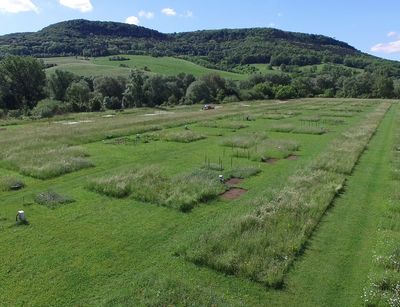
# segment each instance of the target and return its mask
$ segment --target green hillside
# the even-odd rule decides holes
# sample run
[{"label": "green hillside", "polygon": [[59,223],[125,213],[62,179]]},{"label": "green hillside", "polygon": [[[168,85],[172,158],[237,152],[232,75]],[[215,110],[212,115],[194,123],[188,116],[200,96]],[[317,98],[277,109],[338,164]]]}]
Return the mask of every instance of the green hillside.
[{"label": "green hillside", "polygon": [[104,75],[113,76],[129,76],[131,69],[137,69],[145,71],[149,73],[154,73],[166,75],[177,75],[181,73],[191,74],[197,77],[212,73],[220,74],[223,77],[238,80],[246,79],[248,75],[206,68],[197,64],[190,62],[186,60],[169,57],[159,57],[123,55],[123,57],[130,60],[120,61],[110,61],[110,57],[102,57],[91,59],[85,59],[81,57],[65,57],[45,58],[44,61],[47,64],[57,65],[47,69],[47,73],[51,74],[54,70],[59,69],[69,71],[78,75],[87,77]]},{"label": "green hillside", "polygon": [[329,64],[337,64],[353,68],[373,70],[386,70],[392,76],[400,77],[400,64],[395,61],[384,60],[361,52],[344,42],[326,36],[285,31],[269,28],[227,29],[198,31],[182,33],[165,34],[146,28],[114,22],[106,22],[82,20],[72,20],[51,25],[37,32],[9,34],[0,37],[0,57],[9,54],[42,57],[75,56],[93,57],[110,56],[121,54],[140,55],[159,57],[175,57],[182,58],[208,68],[229,71],[233,71],[239,66],[253,64],[269,64],[276,67],[283,65],[300,67],[312,65]]}]

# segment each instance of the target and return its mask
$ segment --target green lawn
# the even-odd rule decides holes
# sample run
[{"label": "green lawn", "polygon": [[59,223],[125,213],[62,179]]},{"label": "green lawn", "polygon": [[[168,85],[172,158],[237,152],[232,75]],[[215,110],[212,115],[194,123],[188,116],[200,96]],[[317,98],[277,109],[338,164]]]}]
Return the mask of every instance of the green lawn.
[{"label": "green lawn", "polygon": [[[27,184],[23,190],[0,193],[0,301],[5,305],[121,305],[142,306],[155,305],[238,306],[293,305],[316,306],[356,306],[361,304],[362,289],[366,286],[377,229],[376,225],[382,202],[391,191],[386,186],[392,144],[390,135],[395,118],[395,105],[387,114],[354,171],[348,178],[345,190],[324,216],[300,255],[296,258],[284,277],[285,289],[275,290],[242,276],[226,275],[208,267],[196,265],[182,255],[203,236],[219,229],[229,221],[252,213],[257,205],[256,199],[271,196],[271,191],[283,189],[292,175],[312,162],[345,132],[359,125],[383,102],[339,99],[305,99],[286,103],[266,102],[229,104],[209,112],[199,111],[200,106],[172,108],[165,114],[149,109],[126,111],[110,118],[100,114],[79,114],[44,122],[27,122],[5,127],[7,133],[0,140],[0,176],[15,177]],[[161,206],[146,200],[138,200],[137,195],[128,195],[122,198],[109,197],[87,188],[90,181],[136,169],[152,167],[171,179],[210,164],[222,164],[226,172],[239,167],[258,167],[262,172],[236,185],[248,191],[237,199],[229,200],[219,197],[198,204],[189,212],[184,213],[174,207]],[[43,148],[56,148],[60,145],[77,146],[94,166],[55,174],[44,180],[23,175],[22,167],[34,163],[21,153],[35,153]],[[295,159],[280,159],[270,163],[236,156],[235,148],[223,145],[226,140],[242,141],[256,133],[266,133],[269,146],[278,142],[297,142],[300,146]],[[315,124],[315,117],[333,108],[362,108],[361,112],[337,121],[321,121]],[[74,200],[54,208],[35,203],[35,195],[50,190]],[[324,134],[273,132],[269,129],[277,124],[301,127],[315,125],[328,131]],[[14,220],[16,211],[24,209],[30,222],[30,226],[16,226]],[[63,150],[48,153],[47,161],[36,160],[43,164],[71,156]],[[204,136],[198,139],[186,134],[185,126],[196,135]],[[190,137],[191,142],[176,142],[182,137]],[[269,119],[265,114],[278,114],[277,119]],[[71,120],[84,121],[74,125],[66,124]],[[231,123],[244,123],[241,129]],[[137,141],[137,134],[145,141]]]},{"label": "green lawn", "polygon": [[[145,70],[150,73],[155,73],[167,75],[175,75],[182,73],[192,74],[197,77],[212,73],[220,74],[223,77],[238,80],[246,79],[247,75],[211,69],[206,68],[188,61],[181,59],[170,57],[133,56],[129,55],[121,55],[125,58],[130,58],[126,61],[110,61],[108,57],[102,57],[86,60],[80,57],[64,57],[48,58],[44,59],[45,63],[52,64],[57,64],[57,66],[47,69],[47,74],[51,73],[56,69],[66,70],[82,76],[98,76],[102,75],[121,76],[129,76],[130,70],[135,68],[141,70]],[[121,64],[128,66],[126,67],[121,67]]]}]

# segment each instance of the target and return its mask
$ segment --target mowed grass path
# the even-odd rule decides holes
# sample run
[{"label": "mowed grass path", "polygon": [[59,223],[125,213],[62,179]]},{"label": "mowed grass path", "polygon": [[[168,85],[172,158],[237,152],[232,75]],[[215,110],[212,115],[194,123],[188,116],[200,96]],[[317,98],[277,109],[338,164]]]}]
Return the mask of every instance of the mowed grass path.
[{"label": "mowed grass path", "polygon": [[353,174],[347,182],[344,194],[335,201],[331,210],[326,214],[301,260],[296,263],[287,280],[287,290],[281,293],[272,291],[271,305],[283,305],[287,304],[299,306],[363,306],[362,297],[363,289],[367,284],[369,271],[373,258],[373,249],[375,245],[379,220],[382,210],[390,195],[390,187],[387,183],[390,177],[390,159],[394,121],[396,120],[394,106],[387,114],[355,169]]}]

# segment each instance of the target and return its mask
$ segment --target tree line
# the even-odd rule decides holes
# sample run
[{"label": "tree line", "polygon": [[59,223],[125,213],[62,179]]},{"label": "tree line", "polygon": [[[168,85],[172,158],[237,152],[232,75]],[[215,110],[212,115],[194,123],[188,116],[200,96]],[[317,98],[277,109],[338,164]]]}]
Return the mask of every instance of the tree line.
[{"label": "tree line", "polygon": [[287,99],[309,97],[384,98],[400,98],[400,86],[394,82],[389,72],[379,70],[374,72],[366,71],[362,72],[336,65],[324,65],[319,71],[314,67],[302,70],[291,66],[282,66],[280,70],[265,74],[257,73],[250,75],[248,79],[243,81],[235,81],[223,78],[217,74],[211,74],[196,78],[192,75],[183,73],[173,76],[147,73],[139,70],[132,70],[128,78],[107,76],[93,77],[82,77],[67,71],[57,70],[46,78],[43,61],[30,57],[9,56],[0,61],[0,116],[12,116],[31,115],[39,117],[47,117],[58,113],[100,111],[108,109],[117,110],[136,107],[153,107],[184,104],[195,104],[224,103],[244,100],[275,99]]}]

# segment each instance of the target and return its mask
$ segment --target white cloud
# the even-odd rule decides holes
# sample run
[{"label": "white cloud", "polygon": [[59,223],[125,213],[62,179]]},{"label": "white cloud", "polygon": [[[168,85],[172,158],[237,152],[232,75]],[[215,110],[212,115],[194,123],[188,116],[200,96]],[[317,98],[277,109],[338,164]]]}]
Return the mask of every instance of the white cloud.
[{"label": "white cloud", "polygon": [[24,12],[33,11],[37,13],[39,12],[39,8],[30,0],[0,0],[0,12],[11,13],[17,13]]},{"label": "white cloud", "polygon": [[392,31],[388,33],[387,36],[390,37],[398,37],[399,35],[398,36],[397,32]]},{"label": "white cloud", "polygon": [[161,10],[162,13],[168,16],[176,16],[176,11],[174,9],[170,8],[165,8]]},{"label": "white cloud", "polygon": [[282,17],[283,15],[283,14],[279,12],[277,15],[278,17]]},{"label": "white cloud", "polygon": [[189,18],[193,17],[193,12],[189,10],[186,11],[181,15],[182,17]]},{"label": "white cloud", "polygon": [[140,22],[139,18],[135,16],[131,16],[126,18],[126,23],[129,24],[134,25],[138,25]]},{"label": "white cloud", "polygon": [[149,12],[151,11],[147,12],[142,10],[140,12],[139,10],[138,16],[141,17],[148,19],[150,19],[154,18],[155,15],[154,12]]},{"label": "white cloud", "polygon": [[274,27],[277,25],[273,22],[271,22],[270,24],[269,22],[269,27]]},{"label": "white cloud", "polygon": [[85,12],[89,12],[93,10],[93,6],[91,2],[91,0],[59,0],[59,3],[64,6],[75,10],[78,10],[83,13]]},{"label": "white cloud", "polygon": [[376,45],[371,48],[371,51],[379,53],[393,54],[394,53],[400,53],[400,40],[396,40],[398,41],[395,41],[387,43],[381,43]]}]

